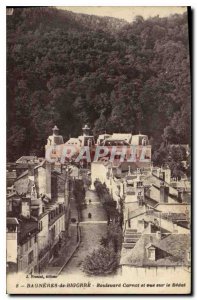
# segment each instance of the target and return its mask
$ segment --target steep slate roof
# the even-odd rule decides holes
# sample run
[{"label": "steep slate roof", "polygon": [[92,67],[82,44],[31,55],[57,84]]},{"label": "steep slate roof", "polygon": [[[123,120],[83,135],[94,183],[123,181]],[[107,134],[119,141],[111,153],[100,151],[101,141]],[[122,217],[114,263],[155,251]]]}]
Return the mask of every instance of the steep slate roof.
[{"label": "steep slate roof", "polygon": [[155,184],[153,185],[157,188],[159,188],[160,184],[161,181],[165,183],[165,185],[170,187],[172,191],[173,190],[176,194],[177,192],[177,190],[170,184],[169,184],[165,181],[162,180],[164,179],[161,179],[154,174],[150,174],[145,177],[145,181],[150,182],[148,183]]},{"label": "steep slate roof", "polygon": [[34,169],[36,169],[40,167],[45,167],[46,163],[46,162],[45,158],[40,164],[34,167]]},{"label": "steep slate roof", "polygon": [[7,172],[6,173],[6,178],[9,179],[13,179],[14,178],[15,180],[16,176],[16,171],[9,171]]},{"label": "steep slate roof", "polygon": [[21,175],[17,177],[15,181],[16,181],[25,176],[28,175],[28,170],[25,170]]},{"label": "steep slate roof", "polygon": [[70,138],[69,140],[65,142],[66,146],[68,144],[77,144],[78,145],[79,144],[80,146],[80,142],[79,138]]},{"label": "steep slate roof", "polygon": [[[60,135],[52,135],[48,137],[48,142],[49,144],[47,145],[53,145],[54,144],[59,145],[64,144],[63,137]],[[50,144],[49,142],[50,140]]]},{"label": "steep slate roof", "polygon": [[129,214],[129,219],[130,219],[134,218],[138,216],[146,213],[146,207],[144,206],[142,207],[141,207],[133,211],[130,211]]},{"label": "steep slate roof", "polygon": [[[190,251],[190,236],[186,234],[170,234],[161,238],[161,240],[157,239],[155,234],[143,234],[136,244],[133,249],[122,249],[120,265],[128,265],[137,267],[166,266],[181,266],[183,265],[188,266],[189,264],[187,257],[187,251]],[[146,248],[151,244],[162,253],[165,255],[160,255],[161,258],[157,258],[156,260],[149,260],[147,256],[147,252]]]},{"label": "steep slate roof", "polygon": [[117,140],[127,140],[127,141],[131,140],[132,136],[132,134],[130,133],[113,133],[110,139]]},{"label": "steep slate roof", "polygon": [[6,199],[9,199],[13,197],[16,197],[20,198],[15,191],[10,194],[6,196]]},{"label": "steep slate roof", "polygon": [[35,235],[38,231],[38,222],[32,219],[26,219],[21,216],[20,215],[20,219],[19,224],[20,224],[19,228],[19,232],[18,236],[19,240],[19,244],[21,245],[27,242],[27,241],[30,237]]},{"label": "steep slate roof", "polygon": [[164,207],[164,211],[166,213],[184,213],[185,215],[186,210],[190,211],[190,205],[183,203],[159,203],[153,208],[158,210],[161,211],[163,210],[162,207]]},{"label": "steep slate roof", "polygon": [[[16,188],[17,193],[22,194],[20,193],[30,194],[31,192],[32,187],[34,186],[34,182],[30,179],[27,177],[29,176],[27,176],[26,180],[22,183],[24,184],[15,185],[15,190]],[[28,174],[28,170],[27,173]]]},{"label": "steep slate roof", "polygon": [[104,133],[106,134],[100,134],[98,137],[98,139],[101,139],[107,137],[111,137],[111,134]]},{"label": "steep slate roof", "polygon": [[146,195],[145,196],[145,203],[151,206],[151,207],[155,207],[158,203],[159,201],[150,197]]},{"label": "steep slate roof", "polygon": [[23,156],[19,158],[16,162],[17,163],[24,163],[25,160],[25,164],[27,161],[32,161],[38,158],[35,156]]},{"label": "steep slate roof", "polygon": [[11,217],[7,217],[6,221],[8,225],[9,224],[19,225],[19,223],[17,219],[18,218]]}]

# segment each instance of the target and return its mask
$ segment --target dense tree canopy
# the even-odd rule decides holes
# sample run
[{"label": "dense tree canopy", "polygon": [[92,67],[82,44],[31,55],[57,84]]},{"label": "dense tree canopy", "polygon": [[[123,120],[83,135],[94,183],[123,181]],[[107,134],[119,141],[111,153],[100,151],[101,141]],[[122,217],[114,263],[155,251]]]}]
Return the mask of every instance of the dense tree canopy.
[{"label": "dense tree canopy", "polygon": [[52,8],[15,8],[13,16],[7,16],[7,152],[9,160],[13,160],[24,154],[34,153],[38,155],[44,155],[44,145],[53,125],[58,125],[65,139],[68,139],[70,134],[76,136],[81,133],[81,128],[84,123],[88,122],[95,134],[106,132],[142,132],[150,137],[154,148],[158,150],[162,142],[166,144],[184,144],[189,143],[190,129],[190,76],[187,14],[171,16],[167,18],[156,17],[145,20],[141,17],[137,17],[134,22],[128,23],[122,20],[77,14]]}]

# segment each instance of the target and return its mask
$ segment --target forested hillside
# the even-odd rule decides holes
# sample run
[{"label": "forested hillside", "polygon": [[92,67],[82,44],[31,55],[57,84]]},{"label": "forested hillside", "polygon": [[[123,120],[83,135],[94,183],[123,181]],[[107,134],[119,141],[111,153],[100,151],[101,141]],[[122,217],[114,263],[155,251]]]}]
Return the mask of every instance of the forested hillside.
[{"label": "forested hillside", "polygon": [[44,155],[44,146],[54,124],[58,125],[65,139],[68,139],[69,135],[76,136],[81,133],[81,128],[86,122],[90,125],[95,135],[104,132],[129,132],[136,133],[140,131],[148,135],[155,151],[154,158],[156,163],[160,163],[160,149],[168,144],[189,143],[190,127],[190,81],[188,27],[187,14],[181,15],[174,15],[168,18],[161,18],[157,17],[146,20],[139,16],[131,24],[122,20],[77,14],[52,8],[16,8],[12,16],[7,16],[7,152],[9,160],[13,160],[24,154],[34,153],[38,155]]}]

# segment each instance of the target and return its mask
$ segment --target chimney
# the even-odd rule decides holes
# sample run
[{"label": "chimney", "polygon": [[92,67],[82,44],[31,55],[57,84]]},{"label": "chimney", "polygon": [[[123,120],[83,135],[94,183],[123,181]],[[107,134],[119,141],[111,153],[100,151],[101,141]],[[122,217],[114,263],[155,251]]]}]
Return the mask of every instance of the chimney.
[{"label": "chimney", "polygon": [[145,222],[143,218],[142,220],[138,220],[137,231],[139,232],[143,232],[145,228]]},{"label": "chimney", "polygon": [[26,218],[30,218],[31,215],[30,210],[30,198],[22,198],[22,202],[21,215]]},{"label": "chimney", "polygon": [[28,164],[28,174],[29,180],[30,178],[33,182],[34,178],[34,167],[35,167],[34,163],[30,162]]},{"label": "chimney", "polygon": [[152,233],[152,226],[151,222],[148,222],[148,230],[147,228],[148,232],[148,233]]},{"label": "chimney", "polygon": [[162,169],[162,171],[160,171],[159,176],[159,178],[163,181],[165,181],[165,173]]},{"label": "chimney", "polygon": [[46,163],[46,194],[50,199],[51,197],[51,168],[52,170],[51,162],[50,164],[47,160]]},{"label": "chimney", "polygon": [[178,200],[181,204],[183,201],[183,192],[179,190],[178,193]]},{"label": "chimney", "polygon": [[169,189],[169,187],[165,186],[160,186],[160,202],[163,203],[168,203]]},{"label": "chimney", "polygon": [[162,236],[161,231],[157,231],[156,233],[156,237],[158,240],[162,240],[161,239]]},{"label": "chimney", "polygon": [[173,233],[176,233],[177,235],[178,231],[178,225],[174,223],[173,226]]}]

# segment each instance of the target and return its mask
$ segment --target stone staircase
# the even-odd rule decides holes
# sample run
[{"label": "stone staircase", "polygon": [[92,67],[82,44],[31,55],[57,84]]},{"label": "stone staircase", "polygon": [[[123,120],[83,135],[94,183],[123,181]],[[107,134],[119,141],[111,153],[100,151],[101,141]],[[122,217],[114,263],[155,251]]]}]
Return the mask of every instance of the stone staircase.
[{"label": "stone staircase", "polygon": [[134,248],[134,247],[136,243],[139,239],[141,237],[141,233],[137,233],[137,230],[135,229],[126,229],[124,236],[124,240],[122,244],[122,247],[126,249],[130,249]]}]

